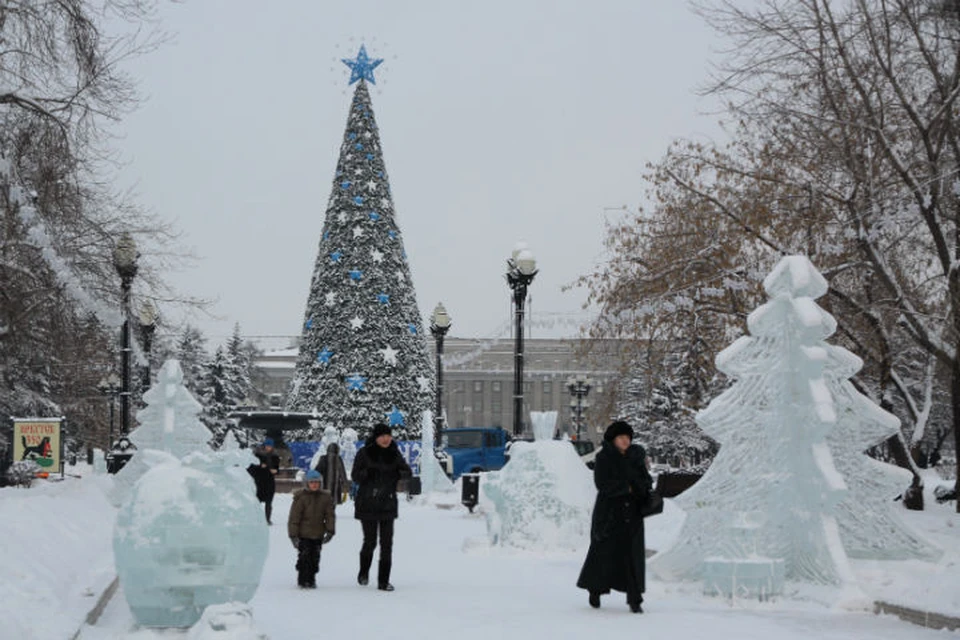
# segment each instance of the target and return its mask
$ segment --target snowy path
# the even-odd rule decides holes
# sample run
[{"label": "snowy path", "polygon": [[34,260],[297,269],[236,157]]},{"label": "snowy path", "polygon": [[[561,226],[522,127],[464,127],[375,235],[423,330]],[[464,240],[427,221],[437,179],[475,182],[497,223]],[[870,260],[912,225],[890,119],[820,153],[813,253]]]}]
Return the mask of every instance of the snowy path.
[{"label": "snowy path", "polygon": [[[581,556],[549,557],[515,556],[478,550],[463,552],[464,539],[483,537],[485,526],[482,516],[468,514],[461,508],[450,510],[403,504],[396,531],[393,581],[398,591],[389,594],[355,583],[361,532],[350,505],[339,508],[338,534],[324,550],[316,591],[300,591],[295,585],[294,552],[286,536],[285,519],[291,497],[284,495],[276,499],[269,558],[260,588],[252,603],[258,627],[274,640],[321,637],[343,637],[388,639],[435,635],[463,640],[497,637],[530,639],[612,637],[641,632],[647,637],[717,638],[803,640],[813,637],[829,640],[919,640],[945,637],[944,633],[919,628],[890,617],[827,610],[819,605],[785,600],[771,604],[747,603],[735,606],[680,590],[660,582],[650,583],[643,615],[630,614],[620,593],[605,597],[601,611],[589,609],[585,593],[573,587],[580,566]],[[120,593],[109,606],[97,627],[84,630],[83,640],[167,638],[182,635],[174,632],[133,631],[133,622]]]}]

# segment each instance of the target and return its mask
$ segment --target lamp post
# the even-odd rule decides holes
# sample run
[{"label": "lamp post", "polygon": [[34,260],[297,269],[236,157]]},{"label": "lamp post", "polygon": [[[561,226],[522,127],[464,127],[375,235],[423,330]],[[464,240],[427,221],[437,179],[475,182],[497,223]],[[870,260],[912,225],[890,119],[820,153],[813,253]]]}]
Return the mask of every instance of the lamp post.
[{"label": "lamp post", "polygon": [[130,291],[132,282],[138,270],[137,260],[138,256],[136,245],[132,237],[128,232],[124,232],[115,246],[113,252],[113,262],[121,281],[121,307],[123,318],[121,330],[121,386],[120,397],[121,401],[120,432],[121,437],[127,435],[130,425],[130,357],[131,353],[130,338]]},{"label": "lamp post", "polygon": [[139,313],[140,333],[143,346],[145,363],[142,374],[141,390],[146,391],[151,386],[151,370],[150,355],[152,344],[152,340],[156,327],[156,322],[158,315],[155,306],[147,299],[142,305]]},{"label": "lamp post", "polygon": [[513,299],[515,311],[515,344],[514,359],[515,363],[513,432],[515,437],[523,436],[523,334],[524,306],[527,295],[527,289],[538,272],[535,257],[525,243],[521,242],[514,247],[511,257],[507,261],[507,268],[506,279],[513,293]]},{"label": "lamp post", "polygon": [[104,378],[98,383],[97,388],[100,393],[109,398],[109,446],[113,446],[113,440],[115,417],[115,400],[121,389],[121,380],[115,373],[111,373],[110,375]]},{"label": "lamp post", "polygon": [[443,383],[442,361],[444,337],[451,327],[452,321],[442,303],[438,303],[432,314],[430,330],[436,341],[436,396],[434,420],[434,435],[435,449],[439,449],[442,444],[442,428],[443,424],[442,409]]},{"label": "lamp post", "polygon": [[574,414],[576,423],[576,439],[579,440],[581,436],[581,430],[583,422],[583,410],[589,407],[589,403],[586,399],[593,385],[592,381],[584,375],[581,374],[576,376],[569,378],[567,382],[567,388],[573,397],[571,401],[571,408]]}]

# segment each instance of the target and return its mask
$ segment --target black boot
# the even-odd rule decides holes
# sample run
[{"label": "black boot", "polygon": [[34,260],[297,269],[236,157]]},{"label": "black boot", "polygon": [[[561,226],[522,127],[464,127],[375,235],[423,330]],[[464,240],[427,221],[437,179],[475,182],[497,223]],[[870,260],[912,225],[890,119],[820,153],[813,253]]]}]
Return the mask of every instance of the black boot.
[{"label": "black boot", "polygon": [[601,604],[600,597],[600,593],[592,591],[589,594],[589,603],[592,608],[600,608]]},{"label": "black boot", "polygon": [[392,566],[392,562],[388,560],[387,561],[380,559],[378,566],[378,589],[385,591],[393,591],[394,587],[390,583],[390,575]]},{"label": "black boot", "polygon": [[368,554],[361,551],[360,556],[360,569],[358,575],[358,583],[363,586],[367,585],[369,582],[369,572],[372,561],[373,552]]}]

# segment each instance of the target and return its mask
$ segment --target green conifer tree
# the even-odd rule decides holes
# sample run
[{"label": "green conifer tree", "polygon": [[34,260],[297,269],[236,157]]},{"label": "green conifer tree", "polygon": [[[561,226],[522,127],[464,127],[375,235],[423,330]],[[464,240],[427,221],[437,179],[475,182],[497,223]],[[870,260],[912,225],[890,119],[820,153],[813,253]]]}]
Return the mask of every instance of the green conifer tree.
[{"label": "green conifer tree", "polygon": [[326,426],[351,427],[364,436],[376,422],[386,422],[401,436],[418,437],[421,412],[430,406],[433,391],[431,369],[420,314],[399,228],[397,224],[377,127],[367,86],[379,61],[369,59],[363,46],[356,60],[343,60],[352,70],[351,83],[357,82],[345,130],[308,297],[298,360],[286,408],[318,413],[318,431],[309,436],[318,438]]}]

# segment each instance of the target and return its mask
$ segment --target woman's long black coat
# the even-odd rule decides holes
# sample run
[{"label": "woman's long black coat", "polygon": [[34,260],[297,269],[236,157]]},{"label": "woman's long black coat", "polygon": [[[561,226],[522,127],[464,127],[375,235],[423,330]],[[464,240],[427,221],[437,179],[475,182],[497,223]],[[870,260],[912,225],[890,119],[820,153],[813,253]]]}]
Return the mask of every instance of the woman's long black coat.
[{"label": "woman's long black coat", "polygon": [[358,487],[354,501],[355,509],[355,518],[361,520],[389,520],[396,519],[398,514],[397,487],[399,481],[413,474],[394,441],[384,449],[371,440],[357,452],[353,465],[351,475],[353,481],[357,483]]},{"label": "woman's long black coat", "polygon": [[608,593],[611,589],[624,592],[638,603],[645,588],[645,551],[643,519],[638,510],[638,504],[646,500],[652,488],[652,479],[647,469],[645,451],[640,445],[632,445],[622,455],[610,441],[604,441],[595,461],[594,478],[598,493],[593,513],[591,531],[591,543],[577,583],[578,587],[597,593]]},{"label": "woman's long black coat", "polygon": [[279,456],[275,451],[267,452],[260,448],[254,449],[254,454],[258,459],[258,464],[252,464],[248,467],[248,471],[254,479],[256,488],[256,494],[259,501],[268,503],[272,502],[275,492],[275,474],[271,470],[279,470],[280,463]]}]

